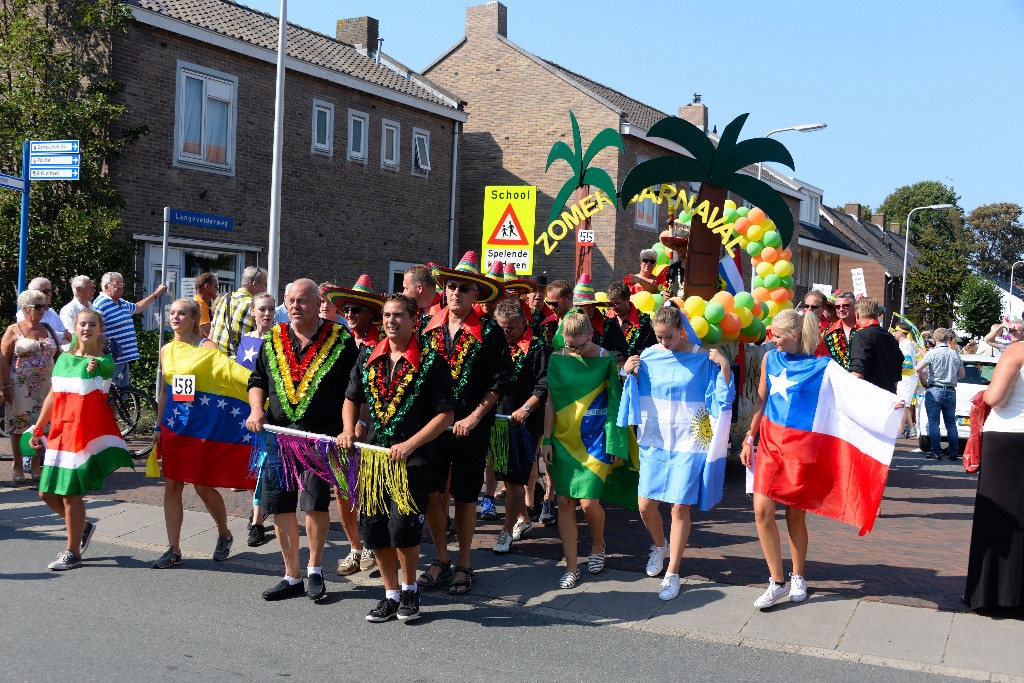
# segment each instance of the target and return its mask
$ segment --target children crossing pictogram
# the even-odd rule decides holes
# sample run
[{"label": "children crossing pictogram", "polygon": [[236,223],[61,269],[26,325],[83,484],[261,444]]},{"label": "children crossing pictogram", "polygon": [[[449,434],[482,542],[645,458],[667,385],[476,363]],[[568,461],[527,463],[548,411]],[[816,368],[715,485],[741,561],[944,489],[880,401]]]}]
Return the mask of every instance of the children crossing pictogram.
[{"label": "children crossing pictogram", "polygon": [[511,203],[509,203],[502,215],[487,242],[492,245],[509,246],[524,246],[529,244],[519,220]]}]

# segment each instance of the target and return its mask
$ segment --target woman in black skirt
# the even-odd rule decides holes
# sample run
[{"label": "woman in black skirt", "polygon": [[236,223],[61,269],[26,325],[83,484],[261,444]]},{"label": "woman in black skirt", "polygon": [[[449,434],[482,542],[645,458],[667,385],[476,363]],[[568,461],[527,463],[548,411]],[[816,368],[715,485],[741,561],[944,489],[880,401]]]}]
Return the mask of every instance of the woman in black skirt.
[{"label": "woman in black skirt", "polygon": [[1024,609],[1024,343],[1010,344],[1001,356],[983,399],[993,408],[983,427],[981,466],[975,508],[964,602],[973,610],[996,608]]}]

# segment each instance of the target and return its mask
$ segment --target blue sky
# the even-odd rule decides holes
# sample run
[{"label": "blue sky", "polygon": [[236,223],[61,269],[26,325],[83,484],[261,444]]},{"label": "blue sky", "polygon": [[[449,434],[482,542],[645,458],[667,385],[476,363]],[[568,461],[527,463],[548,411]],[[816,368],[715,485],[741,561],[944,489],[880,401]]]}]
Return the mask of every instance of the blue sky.
[{"label": "blue sky", "polygon": [[[977,0],[971,3],[942,0],[860,0],[855,3],[820,0],[674,2],[589,0],[507,0],[509,38],[528,50],[673,115],[698,92],[720,132],[737,114],[750,113],[742,138],[761,136],[770,130],[807,122],[826,121],[828,129],[811,133],[785,132],[777,136],[793,153],[797,177],[824,190],[824,203],[833,207],[852,200],[875,207],[895,188],[921,180],[937,180],[954,187],[966,212],[981,205],[1005,200],[1024,205],[1020,167],[1024,157],[1024,50],[1024,4],[1018,0]],[[368,15],[379,19],[384,52],[419,71],[463,37],[466,1],[291,0],[288,20],[333,36],[337,19]],[[278,15],[280,0],[247,0],[247,5]]]}]

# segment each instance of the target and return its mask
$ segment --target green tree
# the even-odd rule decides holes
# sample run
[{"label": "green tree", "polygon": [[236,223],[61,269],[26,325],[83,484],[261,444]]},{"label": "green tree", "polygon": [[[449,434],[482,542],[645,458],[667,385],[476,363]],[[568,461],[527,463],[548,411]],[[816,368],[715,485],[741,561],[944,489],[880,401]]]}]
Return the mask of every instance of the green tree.
[{"label": "green tree", "polygon": [[909,269],[907,283],[907,314],[910,319],[923,327],[949,326],[955,318],[957,302],[966,281],[970,274],[970,267],[966,257],[958,254],[946,253],[939,249],[926,249],[920,251],[916,265]]},{"label": "green tree", "polygon": [[966,218],[966,224],[971,233],[975,247],[971,255],[972,264],[979,274],[991,278],[1009,279],[1010,266],[1024,256],[1024,225],[1021,221],[1022,208],[1019,204],[1003,202],[980,206],[973,210]]},{"label": "green tree", "polygon": [[963,212],[958,206],[959,198],[954,189],[936,181],[923,181],[898,188],[886,197],[878,208],[876,213],[884,213],[887,221],[898,221],[901,226],[905,226],[908,213],[916,207],[938,204],[954,204],[954,209],[918,211],[912,215],[910,228],[911,242],[920,248],[944,247],[952,242],[956,242],[962,230]]},{"label": "green tree", "polygon": [[[122,86],[107,75],[112,35],[125,30],[131,12],[124,0],[5,0],[0,6],[0,170],[20,176],[23,139],[80,139],[81,164],[79,181],[41,181],[33,183],[31,192],[28,278],[43,274],[55,283],[58,303],[67,292],[66,282],[75,274],[84,273],[96,278],[106,270],[130,271],[129,247],[113,240],[123,204],[107,172],[108,164],[146,131],[145,126],[125,126],[119,134],[110,132],[125,110],[113,101]],[[0,191],[0,314],[9,315],[13,310],[18,259],[20,193]]]},{"label": "green tree", "polygon": [[975,337],[981,337],[988,333],[992,325],[1000,320],[1002,312],[1002,303],[999,291],[993,282],[987,278],[976,275],[966,277],[963,287],[958,296],[959,302],[956,319],[960,328],[965,330]]},{"label": "green tree", "polygon": [[616,197],[615,184],[606,171],[597,167],[590,168],[589,164],[599,152],[608,147],[614,147],[624,154],[624,144],[618,131],[611,128],[607,128],[599,132],[589,144],[584,153],[580,128],[574,113],[569,110],[574,144],[572,148],[562,141],[557,141],[550,150],[545,170],[548,170],[553,162],[560,159],[566,162],[572,169],[572,175],[564,184],[555,199],[548,220],[549,224],[556,220],[575,190],[592,185],[603,191],[612,199]]}]

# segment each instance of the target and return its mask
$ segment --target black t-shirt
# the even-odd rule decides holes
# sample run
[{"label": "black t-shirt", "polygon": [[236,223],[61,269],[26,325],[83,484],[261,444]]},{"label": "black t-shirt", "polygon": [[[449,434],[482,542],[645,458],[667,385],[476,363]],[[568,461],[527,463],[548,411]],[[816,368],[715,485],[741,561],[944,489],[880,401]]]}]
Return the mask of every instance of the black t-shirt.
[{"label": "black t-shirt", "polygon": [[543,426],[544,403],[547,399],[547,366],[551,351],[550,347],[534,335],[521,363],[513,357],[513,371],[507,386],[507,391],[498,403],[498,413],[509,415],[522,407],[531,396],[536,396],[541,402],[541,406],[532,410],[525,424],[531,434],[538,433]]},{"label": "black t-shirt", "polygon": [[[322,333],[326,337],[336,328],[340,328],[340,338],[337,343],[343,344],[340,352],[332,366],[324,373],[302,416],[294,422],[287,416],[281,403],[289,398],[280,396],[269,366],[275,353],[272,343],[264,343],[248,382],[248,388],[259,388],[268,394],[269,400],[266,420],[273,425],[290,427],[304,431],[334,436],[343,431],[342,412],[342,398],[348,385],[352,369],[357,357],[357,350],[353,339],[344,327],[322,319],[314,340],[319,339]],[[297,361],[301,364],[312,347],[313,341],[304,348],[299,348],[299,342],[289,324],[280,324],[291,342]],[[296,386],[302,377],[295,377]]]},{"label": "black t-shirt", "polygon": [[850,372],[857,372],[867,381],[892,393],[896,393],[897,385],[902,376],[903,354],[895,337],[876,324],[857,329],[857,333],[852,335],[850,343]]},{"label": "black t-shirt", "polygon": [[[617,320],[605,317],[599,313],[595,313],[592,323],[594,329],[592,337],[592,341],[612,354],[619,365],[623,364],[628,356],[628,346],[622,330]],[[599,331],[598,326],[603,320],[603,330]]]},{"label": "black t-shirt", "polygon": [[[345,397],[359,405],[370,403],[372,443],[384,447],[404,442],[416,434],[437,415],[454,407],[449,368],[443,357],[418,350],[419,364],[403,393],[411,402],[406,406],[401,403],[395,406],[394,420],[399,420],[393,425],[383,423],[373,400],[378,392],[367,383],[375,380],[386,388],[394,379],[402,376],[412,364],[403,356],[396,365],[391,364],[386,340],[381,340],[382,354],[370,360],[375,350],[364,346],[352,370]],[[431,442],[420,447],[408,457],[407,466],[415,466],[429,462],[435,455],[435,445]],[[389,392],[380,393],[382,410],[386,412],[391,404]],[[368,360],[372,363],[375,377],[368,377],[366,372]],[[397,415],[404,408],[403,415]]]}]

